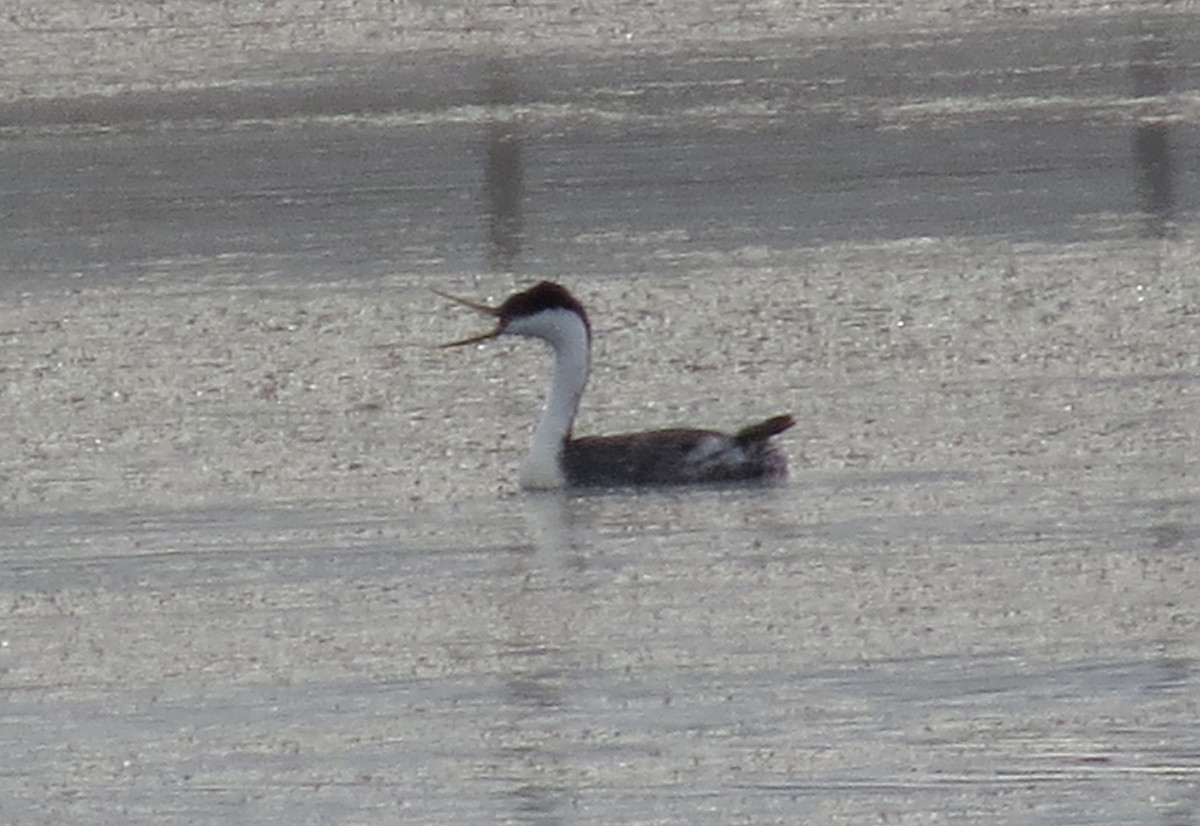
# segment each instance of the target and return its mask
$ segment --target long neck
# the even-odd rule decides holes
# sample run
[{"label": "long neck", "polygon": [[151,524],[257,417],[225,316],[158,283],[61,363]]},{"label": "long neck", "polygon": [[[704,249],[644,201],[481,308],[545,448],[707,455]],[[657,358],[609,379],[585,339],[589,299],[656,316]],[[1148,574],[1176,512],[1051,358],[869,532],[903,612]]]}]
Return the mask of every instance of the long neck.
[{"label": "long neck", "polygon": [[557,311],[545,330],[538,330],[538,337],[542,338],[553,348],[554,364],[551,386],[543,411],[534,432],[530,451],[522,467],[521,479],[523,486],[530,488],[562,487],[565,483],[559,461],[564,444],[569,437],[590,370],[590,335],[586,326],[574,312]]}]

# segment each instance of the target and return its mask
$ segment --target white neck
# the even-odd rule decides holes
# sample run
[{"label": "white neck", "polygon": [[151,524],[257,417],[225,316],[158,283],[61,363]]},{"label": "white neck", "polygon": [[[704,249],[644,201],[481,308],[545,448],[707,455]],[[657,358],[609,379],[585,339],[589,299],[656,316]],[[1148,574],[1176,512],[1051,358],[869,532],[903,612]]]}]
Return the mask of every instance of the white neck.
[{"label": "white neck", "polygon": [[531,448],[521,468],[520,480],[522,487],[536,489],[557,488],[566,485],[560,460],[564,443],[569,438],[578,407],[590,371],[590,333],[578,314],[566,309],[551,309],[511,322],[504,332],[543,339],[552,349],[555,357],[552,383],[541,417],[534,431]]}]

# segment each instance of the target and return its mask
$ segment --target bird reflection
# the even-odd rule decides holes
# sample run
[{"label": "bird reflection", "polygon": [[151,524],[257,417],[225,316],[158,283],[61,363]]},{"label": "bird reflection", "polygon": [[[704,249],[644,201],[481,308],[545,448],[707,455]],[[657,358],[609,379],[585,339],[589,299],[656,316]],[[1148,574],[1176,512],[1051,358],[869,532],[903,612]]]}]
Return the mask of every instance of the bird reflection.
[{"label": "bird reflection", "polygon": [[487,64],[483,103],[490,109],[485,135],[484,197],[488,220],[488,258],[491,269],[499,271],[512,271],[521,253],[523,234],[522,197],[523,193],[522,134],[512,109],[519,99],[518,87],[510,66],[506,61],[494,60]]},{"label": "bird reflection", "polygon": [[[1133,150],[1137,189],[1145,217],[1145,232],[1149,237],[1163,238],[1173,235],[1175,207],[1174,174],[1168,122],[1164,113],[1155,106],[1142,116],[1134,129]],[[1137,44],[1129,69],[1135,98],[1160,98],[1171,92],[1166,67],[1168,47],[1165,37],[1155,34],[1143,37]]]},{"label": "bird reflection", "polygon": [[582,659],[571,629],[576,628],[581,592],[587,585],[568,561],[572,557],[571,520],[566,496],[556,492],[527,496],[523,500],[532,553],[516,557],[507,584],[498,594],[504,615],[505,641],[500,649],[501,679],[505,690],[495,710],[495,723],[486,736],[496,747],[496,774],[505,806],[511,810],[510,821],[543,826],[558,826],[569,821],[567,815],[579,794],[571,767],[586,757],[586,746],[572,738],[580,704],[579,665]]}]

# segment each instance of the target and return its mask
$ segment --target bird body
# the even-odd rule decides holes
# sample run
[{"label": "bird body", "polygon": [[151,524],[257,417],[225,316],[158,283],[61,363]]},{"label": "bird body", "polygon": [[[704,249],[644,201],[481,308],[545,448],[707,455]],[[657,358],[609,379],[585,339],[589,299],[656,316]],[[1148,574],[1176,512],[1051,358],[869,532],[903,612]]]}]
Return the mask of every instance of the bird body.
[{"label": "bird body", "polygon": [[783,479],[787,471],[786,457],[768,440],[795,424],[791,415],[778,415],[730,434],[700,429],[668,429],[608,436],[572,437],[572,427],[590,371],[591,330],[585,309],[566,289],[549,281],[512,296],[497,308],[438,293],[499,320],[495,330],[442,346],[459,346],[509,334],[537,338],[547,343],[555,356],[550,392],[520,473],[521,486],[528,489],[595,486],[664,485]]}]

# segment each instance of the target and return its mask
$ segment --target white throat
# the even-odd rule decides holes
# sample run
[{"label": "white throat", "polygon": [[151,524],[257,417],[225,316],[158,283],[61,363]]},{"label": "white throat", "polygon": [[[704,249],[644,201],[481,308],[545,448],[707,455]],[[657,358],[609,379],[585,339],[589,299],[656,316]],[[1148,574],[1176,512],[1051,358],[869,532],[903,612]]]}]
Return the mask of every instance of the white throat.
[{"label": "white throat", "polygon": [[546,342],[554,352],[554,365],[552,383],[541,417],[534,431],[531,448],[521,467],[520,484],[527,489],[561,488],[567,483],[560,463],[563,446],[569,436],[590,371],[590,333],[582,318],[576,313],[566,309],[557,308],[542,311],[534,315],[513,320],[506,326],[505,333],[538,338]]}]

